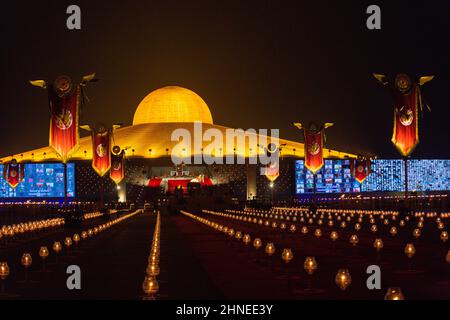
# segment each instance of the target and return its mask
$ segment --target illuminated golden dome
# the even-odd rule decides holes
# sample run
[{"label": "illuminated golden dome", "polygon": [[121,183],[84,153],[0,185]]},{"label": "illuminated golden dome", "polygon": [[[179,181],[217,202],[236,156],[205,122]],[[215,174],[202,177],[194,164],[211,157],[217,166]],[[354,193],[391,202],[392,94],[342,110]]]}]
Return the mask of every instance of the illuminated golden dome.
[{"label": "illuminated golden dome", "polygon": [[206,103],[199,95],[188,89],[176,86],[168,86],[156,90],[147,95],[140,103],[136,110],[133,121],[133,125],[145,123],[189,122],[200,121],[207,124],[213,124],[212,115]]}]

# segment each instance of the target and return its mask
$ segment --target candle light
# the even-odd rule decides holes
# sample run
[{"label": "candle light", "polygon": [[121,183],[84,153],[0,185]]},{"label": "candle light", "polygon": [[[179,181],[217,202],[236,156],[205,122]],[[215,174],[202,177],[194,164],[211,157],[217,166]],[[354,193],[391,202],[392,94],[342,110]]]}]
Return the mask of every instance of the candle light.
[{"label": "candle light", "polygon": [[148,295],[152,295],[158,292],[159,288],[159,285],[155,277],[145,277],[142,286],[143,291]]},{"label": "candle light", "polygon": [[272,256],[273,255],[275,251],[275,247],[273,243],[267,243],[266,247],[265,248],[265,252],[270,256]]},{"label": "candle light", "polygon": [[392,236],[395,236],[397,233],[397,228],[394,226],[393,225],[390,229],[390,231],[389,231]]},{"label": "candle light", "polygon": [[249,234],[245,234],[243,237],[243,242],[246,246],[247,245],[250,243],[251,239],[250,235]]},{"label": "candle light", "polygon": [[341,290],[346,290],[346,289],[351,283],[351,276],[348,269],[339,269],[336,275],[335,280],[336,283]]},{"label": "candle light", "polygon": [[283,249],[282,255],[282,259],[287,263],[289,263],[293,258],[293,254],[291,249],[287,248]]},{"label": "candle light", "polygon": [[46,246],[41,246],[39,251],[39,255],[44,261],[49,255],[49,251]]},{"label": "candle light", "polygon": [[290,230],[293,234],[296,230],[296,227],[294,224],[290,225],[289,231]]},{"label": "candle light", "polygon": [[396,287],[390,287],[392,288],[388,288],[387,292],[384,297],[384,300],[404,300],[404,297],[401,289]]},{"label": "candle light", "polygon": [[260,238],[255,238],[253,242],[253,246],[255,249],[259,249],[262,245],[262,242]]},{"label": "candle light", "polygon": [[301,233],[306,235],[308,232],[308,227],[304,226],[301,228]]},{"label": "candle light", "polygon": [[9,275],[10,274],[10,270],[8,265],[7,262],[0,262],[0,278],[1,280],[5,280]]},{"label": "candle light", "polygon": [[317,228],[316,230],[315,228],[314,235],[317,237],[315,238],[320,238],[322,236],[322,232],[321,229]]},{"label": "candle light", "polygon": [[442,231],[440,235],[440,239],[444,242],[446,242],[448,239],[448,232],[446,231]]},{"label": "candle light", "polygon": [[370,229],[372,231],[370,232],[376,233],[378,229],[376,225],[374,224],[373,224]]},{"label": "candle light", "polygon": [[22,256],[21,260],[21,264],[26,268],[27,268],[32,265],[32,258],[30,254],[28,253],[24,253]]},{"label": "candle light", "polygon": [[239,231],[238,230],[235,234],[235,238],[238,240],[241,240],[242,238],[242,233]]},{"label": "candle light", "polygon": [[73,236],[73,240],[76,245],[80,240],[80,238],[79,234],[74,234]]},{"label": "candle light", "polygon": [[404,251],[408,258],[412,258],[415,255],[416,251],[414,244],[410,243],[408,243],[405,247]]},{"label": "candle light", "polygon": [[160,273],[160,269],[157,263],[153,264],[152,263],[148,265],[146,270],[147,276],[154,277],[159,275]]},{"label": "candle light", "polygon": [[420,237],[421,236],[421,232],[420,229],[417,228],[413,230],[413,235],[416,239]]},{"label": "candle light", "polygon": [[316,261],[314,257],[306,257],[304,264],[304,268],[308,275],[312,275],[317,269],[318,266]]},{"label": "candle light", "polygon": [[356,231],[359,231],[361,229],[361,225],[358,223],[356,223],[354,228],[355,228]]},{"label": "candle light", "polygon": [[355,234],[354,234],[350,236],[350,240],[349,240],[352,245],[352,246],[356,246],[359,242],[358,236]]},{"label": "candle light", "polygon": [[54,252],[58,254],[62,249],[62,246],[60,242],[59,241],[55,241],[53,244],[52,248]]},{"label": "candle light", "polygon": [[404,220],[400,220],[399,225],[402,227],[406,226],[405,225],[405,221]]},{"label": "candle light", "polygon": [[334,231],[332,231],[330,235],[330,237],[332,241],[336,241],[338,238],[339,237],[338,232]]},{"label": "candle light", "polygon": [[64,243],[66,247],[70,247],[72,244],[72,239],[70,237],[66,237],[64,241]]},{"label": "candle light", "polygon": [[379,252],[383,247],[383,242],[381,238],[377,238],[377,240],[376,238],[373,245],[375,249]]}]

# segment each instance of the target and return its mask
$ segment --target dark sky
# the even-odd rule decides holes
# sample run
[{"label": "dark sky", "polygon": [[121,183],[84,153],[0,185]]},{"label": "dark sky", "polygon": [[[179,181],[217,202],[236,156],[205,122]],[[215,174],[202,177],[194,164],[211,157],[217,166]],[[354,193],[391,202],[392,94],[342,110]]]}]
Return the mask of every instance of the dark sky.
[{"label": "dark sky", "polygon": [[[420,126],[421,142],[414,152],[413,157],[450,157],[449,105],[447,96],[450,90],[450,1],[321,1],[226,1],[222,0],[146,1],[91,1],[10,1],[2,3],[1,31],[1,80],[0,155],[9,155],[48,144],[48,110],[45,91],[28,85],[28,79],[53,79],[61,73],[77,78],[95,70],[101,81],[90,86],[88,92],[91,102],[83,111],[81,122],[93,124],[97,122],[130,124],[136,107],[142,98],[156,88],[167,85],[180,85],[197,92],[209,105],[216,124],[244,128],[281,128],[281,137],[301,141],[301,133],[291,125],[293,121],[336,122],[328,132],[328,146],[345,151],[374,153],[384,157],[399,157],[391,141],[393,112],[389,95],[371,76],[372,72],[394,75],[399,71],[415,76],[434,74],[437,78],[423,87],[423,94],[433,111],[425,114]],[[82,31],[66,30],[66,7],[71,4],[80,5],[82,12]],[[381,7],[382,30],[371,31],[366,28],[366,7],[375,3]]]}]

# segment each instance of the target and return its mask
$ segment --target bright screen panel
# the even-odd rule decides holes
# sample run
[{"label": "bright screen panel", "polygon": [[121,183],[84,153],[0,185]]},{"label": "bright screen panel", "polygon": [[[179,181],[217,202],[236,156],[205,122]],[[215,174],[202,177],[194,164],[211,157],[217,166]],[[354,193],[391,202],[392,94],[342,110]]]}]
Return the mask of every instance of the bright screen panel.
[{"label": "bright screen panel", "polygon": [[[0,198],[60,198],[64,197],[64,168],[62,163],[30,163],[25,164],[24,179],[15,189],[11,188],[4,178],[2,173],[0,180]],[[75,197],[75,163],[67,163],[67,187],[68,197]],[[3,173],[3,165],[0,165],[0,172]]]},{"label": "bright screen panel", "polygon": [[[450,190],[450,160],[435,159],[427,160],[408,160],[408,191],[439,191]],[[324,167],[317,174],[316,187],[317,193],[348,193],[361,191],[361,186],[350,173],[350,161],[347,159],[325,160]],[[404,191],[404,164],[403,160],[397,159],[377,159],[372,162],[372,172],[362,184],[362,192],[393,191]],[[313,192],[313,176],[311,172],[305,168],[303,160],[297,160],[295,173],[296,189],[296,194],[305,194]]]}]

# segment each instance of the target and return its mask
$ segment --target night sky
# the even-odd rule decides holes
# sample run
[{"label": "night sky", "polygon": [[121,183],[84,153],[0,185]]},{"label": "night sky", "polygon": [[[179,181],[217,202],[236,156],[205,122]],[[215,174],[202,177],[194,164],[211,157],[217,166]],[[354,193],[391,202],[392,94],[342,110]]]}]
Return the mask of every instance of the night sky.
[{"label": "night sky", "polygon": [[[433,112],[426,112],[420,126],[420,143],[412,157],[450,158],[449,138],[450,50],[450,1],[328,1],[226,1],[222,0],[148,1],[77,1],[10,1],[2,4],[1,31],[1,82],[0,155],[5,156],[48,145],[48,111],[46,91],[29,85],[29,79],[47,79],[51,81],[59,74],[66,74],[76,79],[95,71],[101,80],[87,88],[91,102],[83,110],[80,122],[94,124],[98,122],[131,124],[134,112],[140,100],[153,90],[166,85],[178,85],[191,89],[200,95],[210,107],[214,123],[237,128],[280,128],[282,138],[303,141],[300,132],[292,125],[293,121],[335,122],[335,126],[328,130],[328,147],[353,152],[369,152],[384,157],[400,157],[390,140],[392,134],[393,110],[388,92],[371,77],[372,72],[394,75],[400,71],[415,76],[435,74],[435,79],[424,86],[422,92]],[[82,31],[71,31],[66,28],[66,7],[71,4],[80,5],[82,13]],[[366,28],[366,9],[371,3],[381,6],[382,29],[371,31]]]}]

